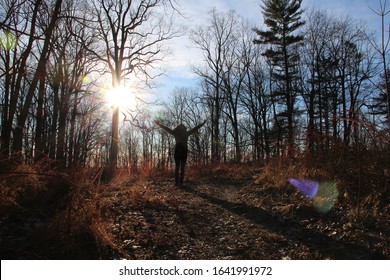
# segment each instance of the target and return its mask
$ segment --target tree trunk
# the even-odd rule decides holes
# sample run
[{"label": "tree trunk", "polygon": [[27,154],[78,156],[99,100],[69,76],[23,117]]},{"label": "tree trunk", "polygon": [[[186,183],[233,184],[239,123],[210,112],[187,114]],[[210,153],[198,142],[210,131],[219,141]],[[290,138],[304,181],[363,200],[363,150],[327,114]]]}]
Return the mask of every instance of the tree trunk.
[{"label": "tree trunk", "polygon": [[35,163],[41,160],[44,156],[44,148],[45,150],[43,138],[44,136],[44,122],[45,122],[43,113],[44,109],[43,103],[44,103],[45,86],[45,82],[44,80],[40,80],[40,86],[39,84],[37,103],[38,101],[37,108],[36,120],[35,137],[35,156],[34,161]]},{"label": "tree trunk", "polygon": [[59,16],[62,3],[62,0],[57,0],[52,16],[50,23],[47,28],[45,32],[45,40],[42,49],[37,68],[35,72],[23,105],[20,113],[17,119],[17,125],[14,131],[14,141],[13,150],[17,153],[21,152],[23,147],[23,141],[24,129],[26,122],[29,110],[31,106],[34,95],[39,81],[45,82],[46,74],[46,63],[50,49],[51,40],[52,34],[57,22]]},{"label": "tree trunk", "polygon": [[14,83],[10,92],[10,95],[8,111],[8,116],[6,116],[4,124],[3,124],[1,137],[3,142],[1,145],[5,150],[4,154],[9,154],[11,133],[15,114],[16,114],[17,106],[22,86],[22,80],[25,76],[25,68],[35,40],[35,31],[37,19],[37,15],[41,5],[42,0],[37,0],[35,4],[31,19],[30,29],[29,40],[25,49],[21,56],[19,63],[18,73]]}]

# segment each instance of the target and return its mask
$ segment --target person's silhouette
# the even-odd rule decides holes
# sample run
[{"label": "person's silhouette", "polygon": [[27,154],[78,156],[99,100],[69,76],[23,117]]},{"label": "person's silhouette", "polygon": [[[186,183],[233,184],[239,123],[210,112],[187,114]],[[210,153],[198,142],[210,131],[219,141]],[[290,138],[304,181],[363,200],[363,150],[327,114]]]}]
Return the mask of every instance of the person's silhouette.
[{"label": "person's silhouette", "polygon": [[185,172],[185,167],[187,159],[188,149],[188,139],[190,135],[194,133],[206,123],[206,119],[204,122],[200,124],[188,131],[186,127],[182,124],[179,125],[173,130],[165,126],[158,121],[155,121],[155,123],[170,134],[174,136],[176,141],[174,154],[175,164],[175,185],[180,186],[183,184]]}]

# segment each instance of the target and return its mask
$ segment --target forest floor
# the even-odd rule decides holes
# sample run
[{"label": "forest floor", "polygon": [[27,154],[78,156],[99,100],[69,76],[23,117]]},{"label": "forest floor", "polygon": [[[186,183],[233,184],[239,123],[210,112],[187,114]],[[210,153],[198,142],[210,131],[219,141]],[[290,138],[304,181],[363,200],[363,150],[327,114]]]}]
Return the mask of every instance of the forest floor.
[{"label": "forest floor", "polygon": [[[390,259],[390,233],[388,201],[383,195],[360,204],[357,217],[357,203],[353,204],[341,194],[334,207],[325,214],[318,213],[307,199],[303,197],[291,186],[278,187],[265,184],[259,185],[253,177],[253,173],[242,173],[231,170],[236,176],[231,176],[228,170],[215,170],[206,176],[189,176],[183,187],[176,187],[172,178],[165,176],[146,179],[121,179],[106,185],[95,187],[94,195],[86,199],[81,206],[75,206],[73,210],[68,207],[56,218],[34,214],[30,211],[15,211],[1,217],[0,242],[1,259],[33,259],[37,258],[62,259],[91,259],[95,258],[112,259],[310,259]],[[72,210],[79,217],[85,215],[90,216],[79,225],[90,229],[76,234],[74,229],[66,231],[66,218]],[[67,236],[60,239],[58,235]],[[77,224],[69,219],[69,223]]]}]

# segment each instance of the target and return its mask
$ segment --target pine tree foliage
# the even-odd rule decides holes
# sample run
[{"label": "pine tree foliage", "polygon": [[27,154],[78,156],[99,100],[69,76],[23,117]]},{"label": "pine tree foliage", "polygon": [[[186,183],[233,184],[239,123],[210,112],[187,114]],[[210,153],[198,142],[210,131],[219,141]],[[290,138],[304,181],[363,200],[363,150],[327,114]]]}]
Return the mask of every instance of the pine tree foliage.
[{"label": "pine tree foliage", "polygon": [[296,53],[288,52],[293,46],[303,40],[303,36],[294,34],[305,22],[301,20],[301,16],[304,11],[300,9],[302,0],[265,0],[262,6],[264,18],[264,23],[270,28],[266,30],[255,29],[255,32],[261,37],[254,42],[257,44],[268,44],[272,46],[265,51],[264,55],[272,61],[275,66],[282,67],[287,58],[288,66],[293,66],[299,58]]},{"label": "pine tree foliage", "polygon": [[263,54],[268,60],[274,69],[272,74],[273,78],[277,81],[279,86],[275,88],[273,94],[280,104],[285,107],[285,111],[279,112],[278,117],[287,118],[288,143],[290,147],[293,147],[294,130],[293,126],[294,118],[294,107],[297,94],[299,90],[294,86],[294,82],[297,78],[297,66],[299,59],[297,48],[299,43],[304,39],[302,35],[296,34],[299,28],[306,24],[301,18],[303,11],[301,7],[302,0],[264,0],[262,5],[264,22],[268,29],[264,30],[256,29],[254,30],[260,38],[254,40],[254,44],[263,44],[269,46]]}]

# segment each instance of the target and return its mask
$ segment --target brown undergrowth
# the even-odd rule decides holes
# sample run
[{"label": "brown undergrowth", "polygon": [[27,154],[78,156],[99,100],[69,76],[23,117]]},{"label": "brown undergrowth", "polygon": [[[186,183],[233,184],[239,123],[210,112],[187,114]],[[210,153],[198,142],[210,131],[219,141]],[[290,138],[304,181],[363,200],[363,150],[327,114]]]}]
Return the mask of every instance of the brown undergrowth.
[{"label": "brown undergrowth", "polygon": [[[154,170],[147,168],[138,171],[121,170],[110,183],[104,184],[100,179],[101,169],[91,171],[80,169],[70,174],[60,174],[56,171],[42,172],[31,167],[19,166],[0,174],[0,224],[0,253],[3,259],[114,259],[118,258],[137,259],[369,259],[389,258],[388,244],[389,240],[389,205],[386,183],[386,176],[370,179],[367,172],[373,172],[371,167],[363,170],[346,159],[343,168],[303,158],[299,159],[275,159],[265,163],[223,164],[203,166],[187,165],[186,182],[184,189],[175,187],[173,181],[173,170]],[[316,213],[310,202],[297,192],[286,180],[290,177],[323,181],[332,180],[338,184],[340,195],[333,209],[325,214]]]}]

